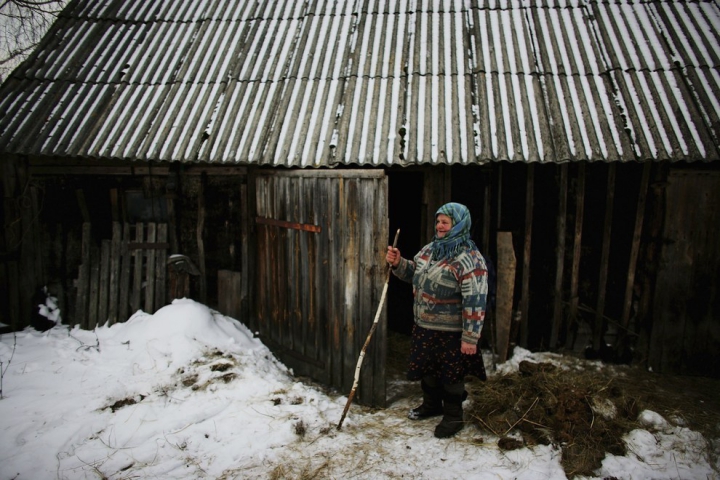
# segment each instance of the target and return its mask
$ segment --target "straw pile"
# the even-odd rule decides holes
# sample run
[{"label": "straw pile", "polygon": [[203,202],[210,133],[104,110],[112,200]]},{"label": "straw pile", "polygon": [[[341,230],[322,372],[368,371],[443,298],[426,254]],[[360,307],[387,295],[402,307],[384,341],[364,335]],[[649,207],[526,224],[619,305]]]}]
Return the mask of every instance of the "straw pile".
[{"label": "straw pile", "polygon": [[[710,412],[687,411],[691,407],[687,400],[659,390],[661,388],[655,379],[648,381],[648,372],[629,368],[620,374],[611,369],[590,370],[561,368],[549,363],[534,363],[525,361],[520,364],[519,372],[491,377],[485,382],[473,382],[467,385],[473,402],[468,406],[466,419],[482,430],[497,436],[499,448],[508,450],[538,444],[553,444],[562,448],[562,465],[568,477],[575,475],[590,475],[598,468],[607,453],[625,455],[624,435],[639,426],[636,420],[641,410],[650,409],[670,418],[674,415],[697,427],[707,419],[702,417]],[[681,404],[686,411],[679,411]]]}]

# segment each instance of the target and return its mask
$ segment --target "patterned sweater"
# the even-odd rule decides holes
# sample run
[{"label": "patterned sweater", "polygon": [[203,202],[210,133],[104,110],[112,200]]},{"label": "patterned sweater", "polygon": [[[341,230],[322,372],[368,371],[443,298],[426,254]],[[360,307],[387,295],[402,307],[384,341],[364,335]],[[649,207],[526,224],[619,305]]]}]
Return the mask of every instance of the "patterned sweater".
[{"label": "patterned sweater", "polygon": [[488,276],[486,264],[482,255],[475,249],[465,248],[452,260],[444,259],[438,262],[431,260],[430,243],[418,252],[413,261],[403,258],[393,272],[399,279],[413,284],[415,323],[425,329],[462,332],[462,341],[473,344],[479,341],[484,321],[488,288]]}]

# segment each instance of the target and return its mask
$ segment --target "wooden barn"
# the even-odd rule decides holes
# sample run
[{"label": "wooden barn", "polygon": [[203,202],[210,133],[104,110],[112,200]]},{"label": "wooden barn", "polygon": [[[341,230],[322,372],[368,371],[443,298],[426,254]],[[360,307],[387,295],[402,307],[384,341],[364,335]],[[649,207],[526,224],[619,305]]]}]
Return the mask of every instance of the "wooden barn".
[{"label": "wooden barn", "polygon": [[[0,149],[3,235],[0,239],[0,320],[10,331],[32,324],[42,288],[59,300],[63,322],[87,328],[126,320],[136,309],[153,312],[175,298],[190,297],[244,322],[296,373],[348,391],[358,356],[374,318],[385,279],[384,251],[398,228],[400,250],[409,257],[431,239],[435,210],[449,200],[467,204],[473,214],[474,238],[498,271],[497,305],[486,327],[484,345],[504,360],[513,344],[534,350],[590,352],[615,361],[631,361],[659,372],[720,376],[720,6],[717,1],[483,0],[311,0],[292,2],[273,0],[71,0],[37,49],[0,87]],[[412,322],[408,287],[391,280],[388,302],[363,367],[358,401],[384,405],[388,334],[407,334]]]}]

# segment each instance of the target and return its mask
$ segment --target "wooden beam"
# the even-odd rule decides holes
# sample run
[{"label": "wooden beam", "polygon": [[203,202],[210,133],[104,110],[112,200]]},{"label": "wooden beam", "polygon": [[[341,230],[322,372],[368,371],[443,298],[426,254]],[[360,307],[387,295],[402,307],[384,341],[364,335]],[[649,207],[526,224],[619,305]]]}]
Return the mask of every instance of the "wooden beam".
[{"label": "wooden beam", "polygon": [[[122,231],[119,222],[113,222],[112,238],[110,241],[110,290],[108,298],[108,324],[112,325],[118,322],[118,300],[120,288],[120,247],[122,240]],[[128,319],[123,318],[123,321]]]},{"label": "wooden beam", "polygon": [[495,317],[495,326],[498,361],[501,363],[507,360],[509,348],[512,323],[512,314],[516,268],[516,263],[511,232],[497,232],[497,283]]},{"label": "wooden beam", "polygon": [[[157,252],[156,253],[156,258],[155,275],[156,277],[154,299],[154,311],[158,310],[166,305],[167,277],[167,261],[168,257],[167,248]],[[166,242],[168,235],[168,229],[167,224],[162,223],[157,225],[157,240],[158,244],[170,245]]]},{"label": "wooden beam", "polygon": [[585,168],[585,161],[578,164],[576,184],[574,193],[575,199],[575,218],[573,248],[573,255],[570,280],[570,297],[566,337],[566,349],[573,350],[575,336],[573,331],[578,314],[579,306],[579,272],[581,260],[582,234],[584,218],[585,183],[586,179]]},{"label": "wooden beam", "polygon": [[521,321],[520,332],[521,339],[520,346],[527,347],[529,333],[529,294],[530,272],[531,249],[532,237],[532,227],[534,204],[534,164],[529,164],[527,168],[526,189],[525,222],[524,248],[523,253],[522,288],[520,306]]},{"label": "wooden beam", "polygon": [[107,166],[100,166],[87,165],[83,166],[32,166],[31,171],[32,175],[37,176],[49,175],[56,176],[81,175],[100,175],[123,176],[135,176],[144,175],[163,176],[168,174],[170,168],[164,167],[158,167],[138,166],[117,166],[113,167]]},{"label": "wooden beam", "polygon": [[241,248],[240,246],[241,264],[240,297],[240,318],[247,319],[249,310],[248,299],[250,294],[249,285],[250,261],[249,259],[250,253],[248,237],[249,235],[249,227],[248,223],[249,219],[249,204],[250,198],[248,194],[248,188],[246,184],[240,184],[240,236]]},{"label": "wooden beam", "polygon": [[567,193],[568,188],[567,181],[567,176],[568,167],[566,163],[559,166],[559,203],[557,217],[557,233],[556,268],[554,294],[553,319],[549,347],[554,350],[557,347],[559,334],[563,318],[563,310],[562,293],[565,251],[565,246],[567,215]]},{"label": "wooden beam", "polygon": [[205,194],[206,176],[202,175],[200,179],[198,193],[197,221],[196,230],[196,236],[198,251],[198,258],[200,274],[200,286],[199,299],[201,303],[206,303],[207,299],[207,282],[206,275],[205,252],[203,236],[204,236],[205,214],[206,216],[205,205]]},{"label": "wooden beam", "polygon": [[130,225],[124,222],[122,229],[121,241],[119,249],[119,253],[121,256],[121,264],[119,278],[119,288],[118,309],[117,320],[124,323],[129,317],[130,297],[130,278],[132,254],[126,247],[126,243],[130,238]]},{"label": "wooden beam", "polygon": [[[147,260],[146,263],[144,286],[145,301],[144,308],[145,313],[155,314],[155,287],[156,277],[155,273],[156,269],[156,249],[148,249],[146,255]],[[146,238],[147,242],[152,244],[156,242],[157,230],[157,223],[147,223],[147,233]]]},{"label": "wooden beam", "polygon": [[616,169],[616,163],[610,163],[608,166],[607,187],[603,239],[601,253],[600,270],[598,282],[598,291],[593,332],[593,347],[595,352],[599,352],[603,339],[605,327],[605,317],[604,317],[607,283],[609,265],[608,265],[611,241],[611,233],[613,217]]},{"label": "wooden beam", "polygon": [[628,279],[626,285],[621,323],[624,329],[628,329],[631,308],[636,270],[643,223],[644,223],[644,214],[648,190],[649,181],[652,163],[647,161],[644,165],[638,193],[638,197],[632,243],[628,268]]}]

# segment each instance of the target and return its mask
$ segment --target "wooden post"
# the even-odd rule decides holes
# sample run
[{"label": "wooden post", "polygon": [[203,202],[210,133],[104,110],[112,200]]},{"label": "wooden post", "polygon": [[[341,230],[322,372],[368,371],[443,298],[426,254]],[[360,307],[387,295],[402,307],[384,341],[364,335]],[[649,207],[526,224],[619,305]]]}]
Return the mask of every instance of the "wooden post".
[{"label": "wooden post", "polygon": [[532,230],[532,225],[534,205],[534,165],[530,163],[527,167],[526,192],[525,219],[525,227],[522,276],[522,287],[520,307],[521,320],[520,333],[521,339],[520,344],[525,347],[527,346],[529,331],[528,319],[529,299],[530,268],[531,252]]},{"label": "wooden post", "polygon": [[91,223],[85,222],[82,226],[81,263],[79,267],[77,284],[76,301],[75,324],[80,326],[80,328],[87,328],[88,324],[88,301],[90,277],[91,247]]},{"label": "wooden post", "polygon": [[93,245],[90,248],[90,264],[89,291],[89,295],[87,319],[85,329],[92,330],[97,326],[98,312],[99,279],[100,269],[99,252],[97,247]]},{"label": "wooden post", "polygon": [[108,299],[108,321],[109,325],[115,324],[118,320],[119,281],[121,274],[121,227],[119,222],[113,222],[111,243],[110,264],[109,294]]},{"label": "wooden post", "polygon": [[118,306],[118,321],[125,322],[129,316],[130,298],[130,278],[132,254],[127,245],[130,241],[130,225],[124,222],[120,247],[121,258],[122,256],[121,265],[120,280]]},{"label": "wooden post", "polygon": [[242,321],[246,321],[249,309],[248,301],[249,297],[249,278],[248,274],[249,270],[249,243],[248,239],[249,221],[249,209],[248,202],[250,201],[247,185],[241,183],[240,188],[240,223],[241,259],[240,306],[240,313]]},{"label": "wooden post", "polygon": [[98,308],[96,323],[103,326],[108,320],[108,306],[109,294],[110,272],[110,261],[111,241],[107,240],[101,240],[100,262],[99,275]]},{"label": "wooden post", "polygon": [[593,347],[595,352],[599,352],[603,339],[605,327],[604,311],[605,307],[606,292],[608,272],[608,264],[611,240],[611,231],[613,216],[616,164],[615,162],[609,164],[608,168],[607,187],[603,239],[601,254],[600,272],[598,283],[598,292],[596,308],[596,313],[593,331]]},{"label": "wooden post", "polygon": [[[155,279],[155,264],[156,250],[151,246],[146,250],[147,262],[146,261],[145,287],[144,291],[145,295],[144,310],[146,313],[153,314],[155,311],[154,295]],[[156,242],[156,223],[147,223],[147,236],[146,241],[148,244],[152,244]]]},{"label": "wooden post", "polygon": [[644,164],[642,177],[639,188],[634,230],[628,269],[628,278],[625,291],[623,310],[621,322],[624,329],[628,329],[633,294],[634,282],[636,270],[643,223],[644,223],[644,214],[647,196],[650,174],[652,163],[648,161]]},{"label": "wooden post", "polygon": [[[167,278],[167,248],[159,248],[156,252],[156,258],[155,275],[157,279],[155,283],[155,292],[154,297],[155,311],[165,306],[166,302]],[[168,235],[168,224],[159,224],[157,228],[157,242],[160,244],[166,244]]]},{"label": "wooden post", "polygon": [[207,283],[206,274],[205,253],[203,235],[204,235],[205,213],[205,202],[204,193],[207,176],[205,172],[203,172],[200,179],[200,183],[198,193],[198,205],[196,235],[198,250],[198,258],[200,274],[200,290],[199,295],[201,303],[206,303],[207,299]]},{"label": "wooden post", "polygon": [[573,256],[570,280],[570,303],[568,311],[568,318],[566,336],[566,349],[573,350],[575,336],[573,330],[577,320],[579,304],[579,270],[581,259],[582,233],[584,218],[585,178],[585,162],[580,162],[578,165],[577,177],[574,195],[575,199],[575,218],[573,248]]},{"label": "wooden post", "polygon": [[514,294],[516,263],[516,259],[513,246],[511,232],[497,232],[497,281],[495,314],[498,361],[501,363],[507,360],[509,347],[512,322],[512,314]]},{"label": "wooden post", "polygon": [[554,350],[557,347],[559,334],[563,318],[562,297],[562,293],[565,251],[565,235],[567,215],[567,164],[563,164],[559,166],[559,203],[557,217],[557,233],[556,268],[554,294],[553,321],[551,331],[549,347]]},{"label": "wooden post", "polygon": [[483,208],[483,217],[482,244],[482,253],[489,256],[490,250],[490,229],[491,223],[492,191],[491,187],[492,183],[490,175],[485,175],[484,195]]},{"label": "wooden post", "polygon": [[[141,301],[141,290],[143,278],[143,270],[144,250],[135,250],[131,251],[135,258],[133,268],[133,282],[130,305],[131,303],[131,313],[134,313],[140,309]],[[141,223],[137,223],[135,227],[135,243],[143,243],[144,239],[144,225]]]}]

